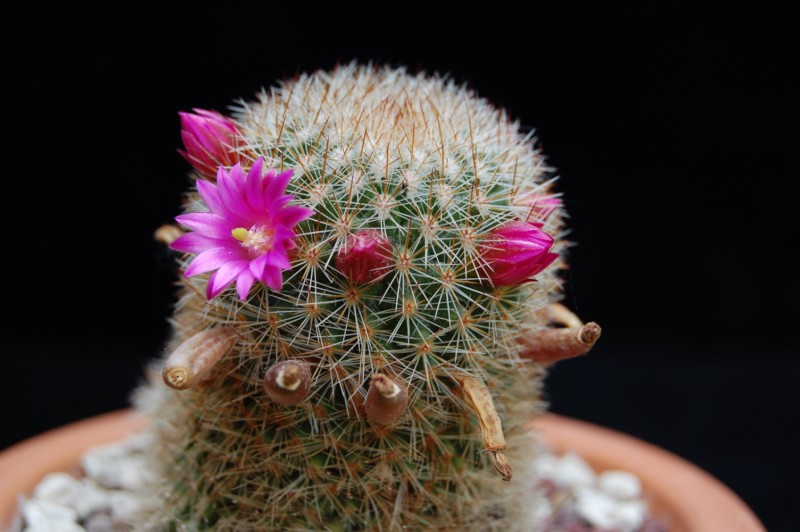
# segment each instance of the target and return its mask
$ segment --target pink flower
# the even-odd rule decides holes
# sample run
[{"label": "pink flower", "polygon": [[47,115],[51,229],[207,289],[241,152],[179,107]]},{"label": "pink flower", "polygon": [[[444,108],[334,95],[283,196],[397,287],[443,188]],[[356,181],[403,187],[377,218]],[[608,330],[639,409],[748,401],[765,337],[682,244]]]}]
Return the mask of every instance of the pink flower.
[{"label": "pink flower", "polygon": [[527,206],[532,208],[527,218],[541,221],[545,221],[555,210],[562,206],[562,200],[557,197],[550,196],[532,195],[519,200],[517,204]]},{"label": "pink flower", "polygon": [[340,248],[336,257],[336,268],[353,282],[359,284],[364,284],[376,281],[387,274],[392,263],[393,253],[393,248],[391,244],[378,230],[370,229],[361,231],[349,236],[344,246]]},{"label": "pink flower", "polygon": [[543,224],[516,221],[512,221],[494,229],[479,246],[479,251],[487,265],[489,278],[495,286],[514,286],[522,283],[547,268],[559,255],[550,251],[555,239],[540,229]]},{"label": "pink flower", "polygon": [[217,112],[200,109],[193,109],[194,113],[179,113],[182,128],[181,135],[186,151],[179,150],[182,156],[203,176],[213,180],[217,173],[217,168],[221,166],[230,167],[240,160],[234,148],[242,143],[241,136],[234,122]]},{"label": "pink flower", "polygon": [[235,280],[240,299],[245,300],[255,280],[261,281],[274,290],[280,290],[282,286],[282,271],[291,268],[287,252],[295,247],[293,226],[313,214],[313,210],[287,204],[294,198],[284,193],[292,174],[290,170],[278,174],[272,169],[262,176],[263,159],[259,157],[247,175],[237,163],[229,172],[221,167],[217,175],[217,185],[201,180],[197,182],[199,193],[210,212],[194,212],[176,217],[177,221],[193,231],[182,236],[172,243],[172,249],[197,255],[186,270],[185,276],[192,276],[215,270],[208,280],[207,299],[213,299]]}]

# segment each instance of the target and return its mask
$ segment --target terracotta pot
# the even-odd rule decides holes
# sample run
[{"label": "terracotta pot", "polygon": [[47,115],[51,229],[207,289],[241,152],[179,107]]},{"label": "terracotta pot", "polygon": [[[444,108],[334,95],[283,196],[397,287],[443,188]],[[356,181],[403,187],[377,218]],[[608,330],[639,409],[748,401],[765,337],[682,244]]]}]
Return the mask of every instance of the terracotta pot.
[{"label": "terracotta pot", "polygon": [[[582,456],[597,471],[620,469],[635,472],[640,478],[648,495],[653,513],[668,520],[670,531],[699,531],[749,532],[763,531],[764,527],[746,505],[724,485],[695,466],[666,451],[631,437],[590,424],[547,413],[532,425],[556,452],[573,451]],[[145,421],[127,410],[95,417],[54,430],[20,443],[0,453],[0,524],[7,525],[15,513],[18,493],[29,493],[46,473],[53,471],[76,471],[78,458],[87,447],[113,442],[142,427]]]}]

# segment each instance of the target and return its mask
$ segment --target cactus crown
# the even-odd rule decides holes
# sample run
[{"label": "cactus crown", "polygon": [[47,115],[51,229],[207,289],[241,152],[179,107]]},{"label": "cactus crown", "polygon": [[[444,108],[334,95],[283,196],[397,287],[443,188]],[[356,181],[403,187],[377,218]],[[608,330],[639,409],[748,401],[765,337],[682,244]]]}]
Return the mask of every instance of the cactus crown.
[{"label": "cactus crown", "polygon": [[[551,191],[551,174],[532,142],[506,114],[450,80],[397,70],[352,65],[296,78],[262,93],[256,102],[240,102],[232,116],[240,137],[229,147],[233,159],[247,169],[263,158],[265,168],[295,171],[286,188],[294,203],[314,211],[296,226],[295,245],[279,291],[257,282],[243,300],[232,286],[210,300],[206,296],[207,274],[185,278],[174,318],[175,344],[216,326],[235,333],[236,341],[199,385],[178,394],[156,380],[141,394],[162,442],[154,452],[169,486],[169,496],[156,502],[149,524],[176,528],[349,530],[473,526],[530,526],[509,516],[531,495],[528,484],[514,492],[492,470],[505,471],[495,452],[505,450],[500,420],[509,439],[509,453],[529,448],[522,426],[538,406],[539,366],[520,357],[524,338],[546,327],[536,313],[559,296],[560,284],[552,266],[536,275],[536,281],[499,286],[492,282],[493,264],[483,257],[495,231],[514,221],[528,221],[555,238],[554,252],[564,248],[560,235],[564,213]],[[381,251],[372,276],[355,278],[342,254],[351,252],[353,235],[367,235]],[[298,402],[269,391],[283,380],[304,391]],[[208,207],[194,190],[187,195],[187,212],[206,211]],[[180,264],[186,268],[193,257],[184,254]],[[300,363],[300,369],[280,365],[288,361]],[[538,200],[553,208],[536,209]]]}]

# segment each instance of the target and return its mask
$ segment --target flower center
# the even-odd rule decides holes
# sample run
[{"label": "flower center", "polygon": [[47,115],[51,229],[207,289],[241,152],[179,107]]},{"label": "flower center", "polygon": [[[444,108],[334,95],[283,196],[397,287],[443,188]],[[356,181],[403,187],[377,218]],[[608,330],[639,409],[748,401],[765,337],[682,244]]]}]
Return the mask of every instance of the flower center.
[{"label": "flower center", "polygon": [[244,228],[234,228],[231,233],[234,238],[240,242],[241,246],[247,249],[250,258],[256,258],[273,249],[274,230],[266,226],[253,226],[248,230]]}]

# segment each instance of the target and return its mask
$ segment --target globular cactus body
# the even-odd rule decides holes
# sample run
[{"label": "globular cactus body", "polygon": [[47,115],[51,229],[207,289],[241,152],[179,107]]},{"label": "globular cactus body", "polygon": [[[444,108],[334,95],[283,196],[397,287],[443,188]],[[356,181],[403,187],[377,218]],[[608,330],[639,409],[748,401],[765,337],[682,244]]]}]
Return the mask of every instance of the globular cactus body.
[{"label": "globular cactus body", "polygon": [[[232,165],[294,171],[285,190],[311,214],[297,223],[283,278],[226,288],[206,274],[185,277],[174,317],[175,346],[206,330],[224,327],[226,340],[235,332],[235,342],[195,386],[178,392],[155,378],[138,393],[141,407],[150,416],[157,439],[152,454],[160,477],[141,527],[184,530],[270,530],[531,529],[534,517],[535,479],[527,468],[535,446],[525,427],[539,406],[540,366],[529,342],[548,327],[545,309],[560,296],[557,253],[563,251],[561,205],[551,190],[550,172],[531,140],[505,114],[452,81],[395,70],[353,66],[298,77],[235,109],[231,122],[238,134],[226,140],[231,152],[219,164],[233,175]],[[515,236],[503,236],[525,222],[530,230],[550,235],[543,252],[512,249]],[[514,280],[514,269],[504,262],[502,278],[493,278],[492,260],[504,260],[504,245],[510,255],[535,253],[536,267],[523,255],[525,276]],[[266,232],[234,228],[233,237],[264,252]],[[199,213],[210,209],[194,189],[187,196],[186,211]],[[207,181],[210,153],[190,154]],[[194,255],[184,253],[180,264],[186,269]]]}]

